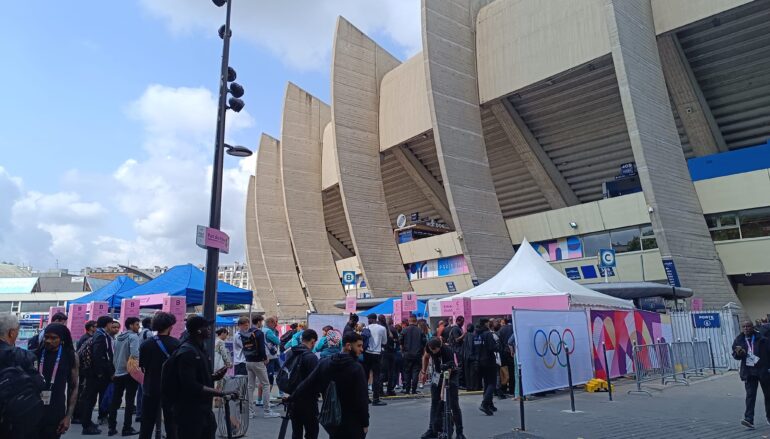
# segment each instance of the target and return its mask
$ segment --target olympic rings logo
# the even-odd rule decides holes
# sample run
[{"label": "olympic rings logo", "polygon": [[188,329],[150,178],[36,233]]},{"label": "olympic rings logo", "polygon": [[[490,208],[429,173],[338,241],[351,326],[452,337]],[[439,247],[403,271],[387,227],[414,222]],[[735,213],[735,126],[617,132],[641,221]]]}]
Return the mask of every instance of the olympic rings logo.
[{"label": "olympic rings logo", "polygon": [[[549,369],[554,368],[557,362],[562,367],[567,367],[566,358],[562,361],[561,353],[564,351],[566,355],[571,355],[575,349],[575,338],[571,329],[567,328],[560,332],[556,329],[552,329],[547,334],[543,329],[539,329],[535,332],[533,337],[534,349],[537,356],[542,358],[545,366]],[[571,337],[571,346],[566,340]],[[552,361],[548,361],[552,355],[553,357]]]}]

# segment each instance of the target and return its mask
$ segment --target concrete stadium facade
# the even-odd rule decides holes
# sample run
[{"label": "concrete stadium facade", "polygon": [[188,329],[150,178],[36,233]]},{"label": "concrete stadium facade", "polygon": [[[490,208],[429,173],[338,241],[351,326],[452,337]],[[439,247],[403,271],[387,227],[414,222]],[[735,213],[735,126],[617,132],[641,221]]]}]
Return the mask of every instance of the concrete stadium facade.
[{"label": "concrete stadium facade", "polygon": [[[340,16],[332,44],[331,103],[324,103],[292,84],[287,85],[280,141],[263,135],[249,198],[246,225],[251,276],[263,309],[284,319],[303,318],[305,311],[339,312],[335,305],[349,290],[365,297],[388,297],[412,290],[424,295],[460,292],[490,278],[509,260],[525,237],[557,268],[582,284],[596,282],[597,248],[616,248],[618,264],[610,280],[666,282],[674,266],[679,282],[711,309],[741,302],[752,318],[770,313],[770,189],[770,145],[760,146],[770,138],[770,0],[494,0],[422,0],[422,52],[401,62]],[[345,270],[357,273],[356,286],[343,286],[339,279]],[[397,223],[401,214],[409,218],[406,225]]]}]

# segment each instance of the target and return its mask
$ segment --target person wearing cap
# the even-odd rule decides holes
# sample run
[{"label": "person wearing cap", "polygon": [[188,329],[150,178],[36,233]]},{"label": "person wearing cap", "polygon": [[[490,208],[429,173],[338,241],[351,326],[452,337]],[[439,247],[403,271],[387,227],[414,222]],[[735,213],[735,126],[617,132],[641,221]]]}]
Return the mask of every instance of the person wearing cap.
[{"label": "person wearing cap", "polygon": [[368,328],[370,335],[364,354],[364,363],[365,375],[368,377],[372,372],[372,406],[382,406],[387,405],[379,399],[382,392],[382,387],[380,377],[380,373],[382,361],[382,348],[387,342],[387,331],[384,326],[379,324],[377,318],[377,314],[372,313],[367,316],[368,320]]},{"label": "person wearing cap", "polygon": [[[214,372],[210,369],[212,362],[205,352],[204,343],[211,338],[209,322],[203,317],[195,315],[188,318],[186,322],[187,338],[172,355],[176,361],[166,364],[164,368],[170,365],[174,368],[170,372],[180,385],[171,403],[177,437],[187,439],[214,439],[217,426],[215,417],[212,410],[213,398],[237,394],[237,392],[224,392],[214,388],[214,381],[222,379],[227,371],[224,367]],[[164,369],[163,379],[167,376]]]},{"label": "person wearing cap", "polygon": [[43,408],[40,422],[38,426],[38,439],[57,439],[70,428],[72,418],[77,402],[79,376],[78,361],[70,331],[65,325],[58,323],[53,323],[44,328],[43,345],[37,350],[38,362],[38,371],[44,379],[44,389],[41,393]]}]

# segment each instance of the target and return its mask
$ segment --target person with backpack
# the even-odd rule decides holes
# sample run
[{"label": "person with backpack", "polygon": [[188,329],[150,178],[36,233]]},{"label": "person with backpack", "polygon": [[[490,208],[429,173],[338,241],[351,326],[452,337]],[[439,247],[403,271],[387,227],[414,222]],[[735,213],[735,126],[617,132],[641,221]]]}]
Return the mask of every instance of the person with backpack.
[{"label": "person with backpack", "polygon": [[[303,331],[300,345],[292,347],[288,352],[283,366],[278,374],[277,381],[279,389],[286,394],[292,394],[303,380],[309,377],[319,362],[318,358],[311,352],[318,338],[316,331],[308,329]],[[305,439],[317,439],[319,432],[317,394],[298,400],[294,401],[287,407],[292,426],[292,439],[302,439],[304,430]]]},{"label": "person with backpack", "polygon": [[[445,433],[447,438],[451,436],[452,423],[456,434],[455,439],[466,439],[463,433],[462,415],[459,403],[459,373],[453,352],[440,338],[434,337],[428,341],[422,360],[422,375],[427,373],[429,363],[432,363],[434,372],[430,380],[431,384],[431,401],[429,421],[429,428],[421,437],[421,439],[429,439],[438,438],[441,432]],[[446,395],[451,413],[451,421],[448,432],[444,430],[443,417],[445,413],[447,401],[442,399],[442,384],[448,386]],[[449,379],[444,384],[444,374],[444,372],[449,371]]]},{"label": "person with backpack", "polygon": [[474,335],[474,348],[478,353],[478,361],[480,373],[483,383],[483,400],[479,409],[488,416],[492,416],[497,409],[493,403],[493,398],[497,384],[499,372],[499,355],[500,345],[499,340],[496,334],[490,330],[490,321],[486,318],[481,318],[479,327]]},{"label": "person with backpack", "polygon": [[380,400],[382,389],[382,385],[380,376],[382,361],[382,354],[383,346],[387,344],[387,332],[386,328],[378,323],[377,314],[372,313],[367,316],[368,320],[368,327],[364,330],[368,332],[368,337],[364,343],[365,348],[364,357],[364,370],[367,378],[371,372],[372,378],[372,406],[384,406],[388,404]]},{"label": "person with backpack", "polygon": [[282,335],[281,335],[279,340],[280,344],[280,349],[283,353],[287,348],[287,344],[292,340],[298,329],[298,323],[292,323],[287,331]]},{"label": "person with backpack", "polygon": [[[257,384],[262,387],[261,399],[265,418],[275,418],[280,417],[280,413],[274,412],[270,408],[270,385],[267,367],[269,360],[267,356],[267,350],[264,332],[261,329],[264,318],[259,314],[252,319],[252,323],[256,326],[246,335],[242,333],[239,335],[248,375],[248,389],[249,393],[248,398],[250,405]],[[257,416],[252,410],[251,417]]]},{"label": "person with backpack", "polygon": [[[96,330],[96,321],[90,320],[85,323],[85,332],[76,343],[75,349],[76,353],[79,351],[83,344],[84,344],[92,337]],[[80,415],[79,411],[83,393],[83,386],[85,380],[82,367],[79,370],[80,375],[79,379],[78,400],[75,411],[72,418],[72,424],[80,424]]]},{"label": "person with backpack", "polygon": [[77,358],[70,331],[64,324],[55,323],[47,326],[44,332],[43,344],[38,351],[38,370],[44,381],[44,389],[41,393],[41,399],[43,403],[42,414],[38,428],[37,439],[59,439],[61,435],[68,431],[77,401],[77,395],[79,376]]},{"label": "person with backpack", "polygon": [[463,330],[464,320],[464,316],[459,316],[454,320],[454,324],[448,328],[447,337],[443,340],[453,353],[457,366],[457,370],[459,378],[459,384],[460,388],[463,388],[465,383],[464,362],[463,345],[466,334]]},{"label": "person with backpack", "polygon": [[401,342],[404,360],[404,385],[403,394],[417,394],[417,390],[419,378],[420,363],[427,339],[423,332],[417,325],[417,320],[414,315],[410,315],[409,320],[409,325],[402,331],[401,338]]},{"label": "person with backpack", "polygon": [[115,370],[113,362],[113,342],[112,337],[107,331],[107,327],[112,325],[114,319],[109,316],[102,316],[97,319],[97,329],[93,337],[84,343],[78,351],[79,363],[84,372],[85,381],[80,408],[81,424],[83,428],[82,435],[101,435],[101,430],[92,422],[92,413],[98,396],[106,390],[112,379]]},{"label": "person with backpack", "polygon": [[[141,320],[142,329],[138,333],[140,342],[140,346],[145,340],[153,336],[151,328],[152,317],[146,317]],[[136,397],[136,422],[141,424],[141,419],[143,410],[143,406],[142,402],[143,396],[143,386],[139,385]]]},{"label": "person with backpack", "polygon": [[117,435],[117,411],[121,407],[125,392],[125,406],[122,436],[130,436],[140,433],[133,428],[133,417],[135,410],[135,401],[139,383],[129,374],[128,367],[129,360],[139,362],[139,354],[140,341],[138,333],[140,328],[140,319],[136,317],[129,317],[125,319],[124,332],[117,337],[114,347],[114,359],[115,371],[113,379],[114,388],[108,416],[108,436]]},{"label": "person with backpack", "polygon": [[172,329],[176,322],[175,315],[164,312],[159,312],[152,318],[151,327],[157,334],[142,342],[139,353],[139,366],[144,371],[145,377],[142,387],[143,388],[142,403],[144,413],[141,420],[140,427],[139,439],[151,439],[157,421],[162,412],[166,435],[166,439],[176,439],[176,433],[173,427],[173,416],[170,404],[163,404],[161,394],[161,375],[163,366],[167,360],[178,348],[180,344],[178,340],[170,335]]},{"label": "person with backpack", "polygon": [[89,339],[93,336],[96,331],[96,321],[90,320],[85,323],[85,331],[76,344],[75,349],[79,350],[82,345]]},{"label": "person with backpack", "polygon": [[237,396],[237,392],[223,392],[214,388],[214,381],[221,379],[228,370],[224,367],[214,372],[211,369],[212,360],[205,352],[205,342],[212,340],[209,323],[205,318],[196,315],[187,318],[186,325],[188,337],[164,364],[161,373],[161,387],[162,403],[171,405],[176,436],[181,439],[214,439],[217,427],[212,407],[214,397],[228,397]]},{"label": "person with backpack", "polygon": [[42,404],[40,393],[44,388],[44,383],[42,378],[35,367],[37,359],[34,353],[15,346],[20,327],[18,318],[11,313],[0,313],[0,438],[7,439],[26,439],[34,436],[34,431],[40,419]]},{"label": "person with backpack", "polygon": [[356,358],[363,352],[363,340],[360,334],[349,332],[342,340],[343,345],[342,352],[323,359],[308,377],[300,383],[293,393],[285,400],[290,404],[312,398],[319,393],[324,394],[324,401],[319,416],[319,423],[326,429],[330,439],[364,439],[369,429],[369,412],[367,382],[363,367]]},{"label": "person with backpack", "polygon": [[236,376],[247,376],[248,374],[246,367],[246,361],[244,356],[243,347],[241,340],[248,339],[251,328],[249,318],[245,316],[240,316],[237,322],[237,331],[234,335],[233,340],[233,352],[234,374]]}]

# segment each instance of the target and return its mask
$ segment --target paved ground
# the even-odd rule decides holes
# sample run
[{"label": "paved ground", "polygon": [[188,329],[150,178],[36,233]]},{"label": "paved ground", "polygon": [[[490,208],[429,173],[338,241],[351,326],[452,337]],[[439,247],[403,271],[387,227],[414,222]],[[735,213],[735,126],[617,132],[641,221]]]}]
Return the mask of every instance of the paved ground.
[{"label": "paved ground", "polygon": [[[486,417],[477,408],[481,399],[481,395],[468,395],[460,397],[467,437],[472,439],[487,438],[501,439],[516,438],[656,438],[660,437],[683,438],[770,438],[770,426],[764,423],[762,401],[757,402],[757,430],[747,431],[739,423],[743,410],[744,387],[735,373],[693,380],[690,386],[670,385],[665,388],[653,385],[652,396],[629,394],[625,391],[635,388],[628,383],[623,383],[616,388],[615,401],[610,403],[606,393],[592,394],[576,391],[577,413],[563,412],[570,409],[569,394],[563,393],[525,402],[526,432],[513,431],[520,423],[518,402],[509,399],[495,402],[500,411],[493,417]],[[395,437],[406,438],[417,438],[425,431],[428,421],[429,399],[398,399],[388,401],[388,407],[371,407],[372,423],[369,438],[382,439]],[[276,438],[281,419],[254,419],[249,430],[248,438]],[[73,432],[63,436],[67,439],[81,438],[79,426],[74,426]]]}]

